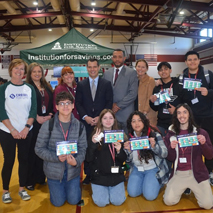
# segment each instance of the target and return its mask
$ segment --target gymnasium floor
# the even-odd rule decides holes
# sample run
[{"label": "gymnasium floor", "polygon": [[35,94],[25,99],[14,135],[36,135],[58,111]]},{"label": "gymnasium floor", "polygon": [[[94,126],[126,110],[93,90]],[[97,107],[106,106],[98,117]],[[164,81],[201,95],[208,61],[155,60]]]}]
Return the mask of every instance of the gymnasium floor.
[{"label": "gymnasium floor", "polygon": [[[200,209],[193,194],[187,196],[183,195],[180,203],[174,206],[169,207],[164,204],[162,200],[164,189],[161,190],[158,198],[154,201],[146,201],[142,196],[135,198],[131,198],[127,196],[127,198],[124,204],[120,206],[109,205],[103,208],[97,207],[93,202],[91,196],[91,189],[90,185],[82,185],[82,198],[84,201],[84,206],[80,207],[72,206],[67,203],[61,207],[55,207],[50,203],[48,189],[48,185],[44,186],[36,185],[34,192],[28,191],[31,196],[31,200],[27,201],[22,201],[18,195],[18,177],[17,173],[18,169],[18,164],[16,160],[14,167],[10,184],[10,190],[13,201],[11,204],[5,204],[0,201],[0,213],[64,213],[167,213],[171,212],[176,213],[213,213],[213,209],[209,210],[204,210]],[[0,147],[0,170],[2,169],[3,159],[3,153]],[[0,177],[0,184],[2,188],[2,183],[2,182]],[[2,189],[0,191],[0,195],[2,195]]]}]

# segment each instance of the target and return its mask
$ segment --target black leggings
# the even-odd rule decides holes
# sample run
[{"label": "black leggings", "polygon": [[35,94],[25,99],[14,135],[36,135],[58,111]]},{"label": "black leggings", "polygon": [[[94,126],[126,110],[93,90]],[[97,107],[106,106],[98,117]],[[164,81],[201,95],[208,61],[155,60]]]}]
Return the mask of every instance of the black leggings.
[{"label": "black leggings", "polygon": [[19,177],[19,183],[20,187],[24,187],[26,183],[28,166],[28,157],[31,140],[32,134],[31,130],[28,134],[26,139],[14,139],[11,134],[4,131],[0,130],[0,141],[4,156],[4,162],[2,170],[2,175],[3,189],[5,190],[9,190],[9,185],[12,171],[15,159],[16,149],[16,145],[17,143],[18,151],[18,155],[19,167],[18,171]]}]

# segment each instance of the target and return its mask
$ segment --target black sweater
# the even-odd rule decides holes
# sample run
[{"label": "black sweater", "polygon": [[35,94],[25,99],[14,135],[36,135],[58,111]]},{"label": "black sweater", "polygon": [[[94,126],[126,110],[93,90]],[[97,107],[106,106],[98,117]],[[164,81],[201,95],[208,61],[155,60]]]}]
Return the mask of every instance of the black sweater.
[{"label": "black sweater", "polygon": [[124,174],[121,168],[121,165],[122,167],[124,161],[126,160],[127,156],[122,147],[119,154],[118,155],[115,149],[115,165],[119,167],[119,173],[111,173],[111,168],[114,164],[108,144],[104,144],[100,147],[99,143],[94,144],[91,140],[89,143],[87,156],[87,160],[90,164],[91,178],[91,183],[104,186],[114,186],[124,181],[125,179]]},{"label": "black sweater", "polygon": [[[170,94],[171,100],[167,105],[167,108],[170,108],[169,104],[170,104],[176,107],[180,102],[181,85],[180,87],[178,78],[173,77],[171,81],[165,84],[164,82],[163,85],[160,85],[154,88],[153,93],[153,94],[158,93],[163,89],[164,91],[165,89],[169,92],[170,88],[171,87],[171,92],[170,90],[171,95]],[[166,104],[164,103],[155,106],[154,103],[153,104],[150,100],[150,106],[153,110],[158,112],[158,120],[157,125],[163,127],[167,129],[171,124],[171,120],[172,116],[171,114],[167,114],[163,113],[163,110],[166,106]],[[172,87],[171,84],[173,84]],[[163,82],[162,79],[161,81]]]}]

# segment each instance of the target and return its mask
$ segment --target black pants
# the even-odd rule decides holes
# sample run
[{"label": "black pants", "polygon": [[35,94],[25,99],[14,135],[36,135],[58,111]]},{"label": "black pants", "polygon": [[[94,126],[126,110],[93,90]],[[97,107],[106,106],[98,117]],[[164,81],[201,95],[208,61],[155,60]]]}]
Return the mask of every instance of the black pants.
[{"label": "black pants", "polygon": [[28,162],[29,163],[28,174],[26,184],[26,186],[30,186],[33,185],[33,187],[36,183],[40,183],[41,184],[45,182],[45,178],[46,178],[43,171],[43,160],[38,157],[35,153],[35,150],[34,150],[38,134],[41,127],[41,124],[37,123],[39,122],[34,122],[32,132],[32,138],[29,151]]},{"label": "black pants", "polygon": [[[205,117],[199,118],[201,117],[195,117],[195,120],[196,122],[200,127],[208,132],[212,145],[213,143],[213,117]],[[209,159],[211,160],[205,158],[205,164],[210,174],[211,171],[212,173],[213,167],[213,159]]]},{"label": "black pants", "polygon": [[16,151],[16,144],[18,149],[18,153],[19,169],[18,167],[19,183],[20,187],[24,187],[26,183],[27,178],[28,162],[28,158],[31,140],[32,135],[32,131],[29,132],[26,139],[14,139],[11,134],[4,131],[0,130],[0,140],[3,152],[4,158],[4,162],[2,170],[2,175],[3,189],[5,190],[9,190],[9,185],[12,171],[15,159]]}]

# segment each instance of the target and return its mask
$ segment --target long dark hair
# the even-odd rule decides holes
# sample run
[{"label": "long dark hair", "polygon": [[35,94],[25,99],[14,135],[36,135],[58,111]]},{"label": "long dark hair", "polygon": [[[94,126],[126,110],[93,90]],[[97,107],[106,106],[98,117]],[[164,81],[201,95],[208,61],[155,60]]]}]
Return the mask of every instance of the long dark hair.
[{"label": "long dark hair", "polygon": [[193,131],[193,127],[196,127],[197,131],[199,131],[199,126],[195,123],[193,114],[191,109],[188,104],[184,103],[183,104],[179,104],[176,108],[173,114],[172,121],[173,126],[172,127],[174,131],[175,131],[177,135],[179,134],[181,130],[180,127],[180,123],[178,119],[177,118],[177,111],[180,107],[184,107],[188,112],[189,113],[188,126],[188,133],[192,133]]},{"label": "long dark hair", "polygon": [[[145,115],[141,112],[139,111],[135,111],[131,113],[127,120],[127,126],[128,132],[130,136],[134,136],[134,129],[133,129],[131,124],[133,116],[136,115],[138,115],[140,118],[144,126],[143,130],[142,128],[141,136],[145,136],[154,137],[155,139],[156,135],[154,131],[151,131],[151,129],[149,121]],[[140,160],[144,159],[147,164],[148,162],[148,160],[153,158],[153,151],[151,150],[140,150],[140,155],[141,159]]]},{"label": "long dark hair", "polygon": [[34,84],[32,79],[31,76],[33,69],[38,66],[41,70],[42,74],[42,76],[40,80],[41,87],[47,89],[45,88],[49,88],[52,92],[52,86],[51,88],[50,84],[48,84],[45,78],[44,71],[43,67],[38,63],[34,62],[32,63],[28,66],[27,76],[26,79],[27,83],[34,85],[32,84]]}]

